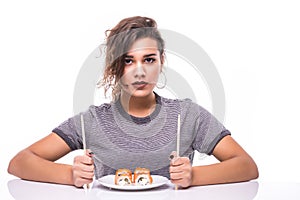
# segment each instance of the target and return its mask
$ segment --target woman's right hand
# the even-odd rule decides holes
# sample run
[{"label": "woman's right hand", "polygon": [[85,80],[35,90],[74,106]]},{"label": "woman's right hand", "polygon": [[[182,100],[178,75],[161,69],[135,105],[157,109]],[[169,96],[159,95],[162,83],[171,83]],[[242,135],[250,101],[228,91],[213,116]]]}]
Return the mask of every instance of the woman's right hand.
[{"label": "woman's right hand", "polygon": [[77,187],[81,187],[85,184],[88,184],[92,182],[93,181],[94,171],[94,163],[91,155],[86,151],[86,154],[77,156],[74,158],[72,170],[73,174],[73,184]]}]

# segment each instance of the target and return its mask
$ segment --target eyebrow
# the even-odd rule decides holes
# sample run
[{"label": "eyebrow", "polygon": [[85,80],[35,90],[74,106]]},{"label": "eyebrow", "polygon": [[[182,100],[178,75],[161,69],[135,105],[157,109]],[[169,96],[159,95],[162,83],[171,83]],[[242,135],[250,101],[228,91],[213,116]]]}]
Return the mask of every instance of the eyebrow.
[{"label": "eyebrow", "polygon": [[[142,57],[146,58],[145,57],[157,56],[157,54],[153,53],[151,54],[147,54]],[[132,58],[135,56],[125,55],[126,58]]]}]

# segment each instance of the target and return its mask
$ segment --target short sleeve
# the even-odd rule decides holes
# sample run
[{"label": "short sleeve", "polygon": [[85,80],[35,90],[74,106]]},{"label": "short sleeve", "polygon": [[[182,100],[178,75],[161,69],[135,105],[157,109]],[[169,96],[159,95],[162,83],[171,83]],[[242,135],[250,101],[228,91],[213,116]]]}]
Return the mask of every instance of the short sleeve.
[{"label": "short sleeve", "polygon": [[79,115],[75,115],[74,117],[70,118],[62,123],[57,127],[52,130],[52,132],[56,133],[59,136],[66,142],[71,149],[72,150],[80,149],[84,148],[82,147],[81,128]]},{"label": "short sleeve", "polygon": [[195,114],[197,115],[196,126],[195,125],[196,136],[193,143],[193,148],[201,153],[205,153],[206,154],[211,155],[215,147],[222,138],[228,135],[231,135],[230,131],[226,129],[220,121],[209,112],[205,109],[198,105],[194,105],[194,106],[198,107],[193,109],[198,111]]}]

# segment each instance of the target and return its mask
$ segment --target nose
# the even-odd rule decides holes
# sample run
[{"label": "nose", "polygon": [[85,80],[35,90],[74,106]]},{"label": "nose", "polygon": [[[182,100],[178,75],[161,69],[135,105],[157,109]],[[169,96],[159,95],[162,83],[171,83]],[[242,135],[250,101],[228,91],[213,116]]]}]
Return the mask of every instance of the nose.
[{"label": "nose", "polygon": [[141,78],[145,77],[145,71],[141,62],[138,62],[135,70],[135,78]]}]

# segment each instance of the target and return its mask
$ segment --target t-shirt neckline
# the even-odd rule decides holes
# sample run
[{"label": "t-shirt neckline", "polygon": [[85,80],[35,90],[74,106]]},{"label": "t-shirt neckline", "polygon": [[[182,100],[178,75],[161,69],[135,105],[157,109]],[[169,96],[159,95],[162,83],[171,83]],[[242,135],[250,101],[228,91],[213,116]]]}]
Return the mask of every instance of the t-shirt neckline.
[{"label": "t-shirt neckline", "polygon": [[152,120],[159,114],[161,107],[161,96],[154,92],[155,96],[155,98],[156,104],[155,109],[150,115],[143,117],[138,117],[128,114],[124,109],[121,103],[120,98],[115,103],[117,108],[119,112],[122,116],[123,117],[136,123],[137,124],[144,124],[148,123]]}]

